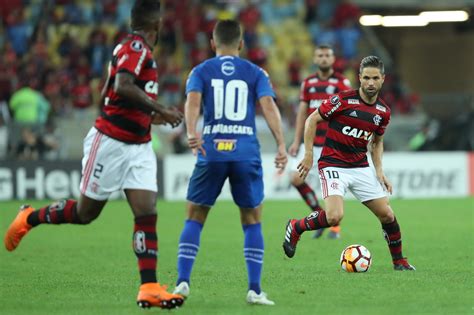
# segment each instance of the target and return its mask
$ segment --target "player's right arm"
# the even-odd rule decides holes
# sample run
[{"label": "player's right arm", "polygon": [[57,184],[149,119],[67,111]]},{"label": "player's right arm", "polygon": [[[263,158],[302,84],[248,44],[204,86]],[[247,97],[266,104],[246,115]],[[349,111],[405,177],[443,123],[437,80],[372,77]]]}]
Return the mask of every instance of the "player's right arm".
[{"label": "player's right arm", "polygon": [[307,117],[308,102],[304,101],[300,101],[298,110],[296,118],[295,130],[295,134],[293,143],[290,145],[289,150],[288,149],[290,155],[295,156],[297,155],[301,142],[301,140],[303,137],[305,121]]},{"label": "player's right arm", "polygon": [[307,176],[313,165],[313,145],[314,137],[318,123],[322,121],[323,119],[318,110],[315,110],[306,120],[304,130],[304,144],[305,154],[303,160],[299,163],[298,168],[299,173],[301,178],[305,179]]},{"label": "player's right arm", "polygon": [[119,96],[133,103],[136,103],[147,107],[162,117],[163,120],[170,124],[174,127],[178,126],[181,122],[183,118],[182,113],[176,110],[168,109],[161,105],[150,97],[141,89],[134,83],[135,78],[132,74],[125,72],[120,72],[116,74],[116,79],[114,85],[114,92]]},{"label": "player's right arm", "polygon": [[263,115],[276,141],[277,145],[277,154],[275,158],[275,166],[280,170],[280,174],[284,169],[288,161],[285,143],[282,129],[281,120],[281,116],[277,106],[272,96],[264,96],[259,99],[260,105],[262,109]]},{"label": "player's right arm", "polygon": [[202,146],[203,142],[201,138],[198,135],[197,130],[197,122],[199,118],[200,114],[200,110],[202,95],[200,92],[192,91],[187,94],[185,106],[185,118],[187,134],[188,144],[192,151],[195,156],[199,150],[205,157],[206,153]]}]

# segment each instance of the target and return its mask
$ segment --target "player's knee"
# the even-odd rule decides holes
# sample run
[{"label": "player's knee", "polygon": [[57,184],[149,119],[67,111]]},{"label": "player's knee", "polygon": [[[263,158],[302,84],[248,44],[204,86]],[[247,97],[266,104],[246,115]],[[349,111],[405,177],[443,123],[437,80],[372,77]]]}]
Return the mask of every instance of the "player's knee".
[{"label": "player's knee", "polygon": [[304,180],[300,177],[298,172],[293,172],[291,176],[291,184],[294,186],[301,186],[299,185],[303,184]]},{"label": "player's knee", "polygon": [[384,224],[392,223],[395,219],[395,216],[393,212],[391,211],[387,211],[387,212],[383,214],[380,216],[379,217],[380,222]]},{"label": "player's knee", "polygon": [[342,221],[343,215],[342,213],[327,213],[326,215],[326,219],[329,225],[332,226],[337,226]]},{"label": "player's knee", "polygon": [[83,225],[85,225],[89,224],[95,220],[98,216],[99,215],[91,214],[78,214],[79,219],[79,223]]}]

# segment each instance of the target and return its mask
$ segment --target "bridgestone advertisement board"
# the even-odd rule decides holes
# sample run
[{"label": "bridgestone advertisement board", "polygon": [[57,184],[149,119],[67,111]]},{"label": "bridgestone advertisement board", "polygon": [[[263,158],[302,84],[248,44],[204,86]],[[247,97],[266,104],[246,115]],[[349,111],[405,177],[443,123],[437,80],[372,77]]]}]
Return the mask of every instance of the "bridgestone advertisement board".
[{"label": "bridgestone advertisement board", "polygon": [[[465,152],[433,153],[389,153],[384,154],[384,167],[386,175],[392,183],[394,188],[393,198],[427,198],[458,197],[474,195],[474,154]],[[50,199],[75,198],[79,197],[79,185],[81,174],[81,161],[34,162],[30,161],[0,161],[0,200]],[[189,179],[195,164],[196,158],[190,154],[170,155],[158,161],[158,172],[159,196],[169,200],[185,200]],[[296,190],[290,185],[290,174],[289,170],[279,176],[274,168],[274,155],[265,153],[262,157],[264,174],[265,194],[266,199],[300,200]],[[314,168],[310,174],[308,180],[316,189],[317,195],[321,195],[317,173]],[[228,182],[221,192],[220,199],[231,199]],[[121,198],[122,196],[118,191],[111,199]],[[353,198],[349,192],[346,198]]]}]

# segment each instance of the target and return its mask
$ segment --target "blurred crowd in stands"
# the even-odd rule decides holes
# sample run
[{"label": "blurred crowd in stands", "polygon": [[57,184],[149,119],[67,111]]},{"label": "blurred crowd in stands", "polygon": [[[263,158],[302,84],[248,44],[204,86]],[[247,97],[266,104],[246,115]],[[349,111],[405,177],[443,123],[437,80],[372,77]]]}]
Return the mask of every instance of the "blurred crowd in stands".
[{"label": "blurred crowd in stands", "polygon": [[[7,156],[28,159],[61,157],[59,142],[60,134],[56,129],[57,119],[83,119],[97,114],[100,89],[113,48],[128,32],[129,14],[133,0],[0,0],[0,158]],[[268,1],[264,0],[232,1],[165,0],[160,46],[155,53],[159,67],[160,101],[168,106],[183,107],[185,79],[191,68],[213,55],[208,43],[216,19],[239,18],[244,28],[245,49],[242,55],[269,72],[278,95],[278,103],[288,126],[292,126],[298,102],[298,92],[301,79],[315,70],[312,64],[312,52],[315,44],[327,43],[333,46],[337,57],[335,69],[346,74],[357,87],[357,75],[360,58],[360,41],[364,37],[357,21],[362,11],[349,0],[288,0]],[[404,114],[412,112],[417,101],[416,97],[406,92],[395,72],[390,72],[385,83],[384,96],[395,113]],[[170,132],[169,141],[173,141],[174,152],[185,151],[180,133]],[[302,39],[301,46],[293,46],[289,40],[294,36]],[[8,135],[7,125],[21,126]]]}]

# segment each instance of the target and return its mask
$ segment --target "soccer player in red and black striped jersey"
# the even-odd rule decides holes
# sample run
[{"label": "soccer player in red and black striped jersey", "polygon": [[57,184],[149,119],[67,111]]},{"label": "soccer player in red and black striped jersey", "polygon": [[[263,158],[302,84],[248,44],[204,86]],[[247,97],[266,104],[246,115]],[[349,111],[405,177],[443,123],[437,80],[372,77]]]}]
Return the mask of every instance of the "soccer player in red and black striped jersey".
[{"label": "soccer player in red and black striped jersey", "polygon": [[174,308],[183,304],[183,297],[166,291],[157,281],[156,270],[158,251],[158,241],[156,229],[157,216],[156,211],[157,188],[156,175],[157,168],[155,155],[152,149],[150,133],[151,124],[169,123],[173,126],[179,125],[183,117],[182,113],[164,107],[156,101],[158,92],[157,73],[157,66],[152,56],[152,51],[157,42],[160,22],[160,0],[136,0],[131,11],[131,27],[133,32],[115,47],[108,71],[107,80],[102,92],[101,114],[84,140],[84,151],[82,175],[80,186],[81,194],[79,200],[63,200],[36,210],[29,206],[22,206],[19,213],[8,229],[4,241],[7,250],[11,251],[17,248],[21,240],[32,228],[42,224],[88,224],[99,216],[111,193],[123,189],[135,218],[133,241],[133,248],[137,258],[141,281],[137,302],[140,307]]},{"label": "soccer player in red and black striped jersey", "polygon": [[[336,93],[347,90],[351,88],[349,80],[339,73],[334,71],[333,66],[335,59],[334,53],[332,47],[328,45],[319,45],[315,48],[314,55],[314,62],[318,68],[316,72],[305,79],[301,85],[300,92],[300,102],[296,120],[295,136],[293,141],[288,150],[290,155],[295,157],[291,170],[291,183],[298,191],[312,211],[318,211],[322,210],[314,190],[305,180],[300,177],[297,168],[299,161],[303,158],[304,152],[304,147],[302,143],[303,138],[304,124],[306,118],[319,108],[323,101]],[[328,127],[328,123],[323,120],[317,127],[313,142],[314,160],[317,161],[320,155]],[[334,226],[330,228],[329,238],[335,239],[340,237],[340,226]],[[312,237],[317,238],[322,235],[324,229],[318,229]]]},{"label": "soccer player in red and black striped jersey", "polygon": [[[381,60],[375,56],[368,56],[361,61],[359,72],[360,89],[339,93],[324,101],[317,111],[311,114],[306,121],[304,135],[305,154],[298,167],[301,178],[306,178],[313,165],[313,138],[317,125],[324,120],[329,121],[329,126],[321,156],[318,162],[319,175],[326,207],[325,211],[314,212],[302,220],[290,220],[287,225],[285,239],[283,245],[285,253],[288,257],[294,257],[297,243],[302,233],[308,230],[314,230],[339,224],[344,214],[343,205],[343,198],[347,190],[351,191],[353,195],[375,214],[381,223],[383,232],[387,241],[395,270],[416,270],[402,254],[402,241],[400,227],[390,206],[387,194],[392,192],[392,186],[384,174],[382,167],[383,141],[383,136],[390,119],[390,108],[378,96],[384,80],[384,66]],[[369,167],[367,156],[367,147],[369,147],[374,168]]]}]

